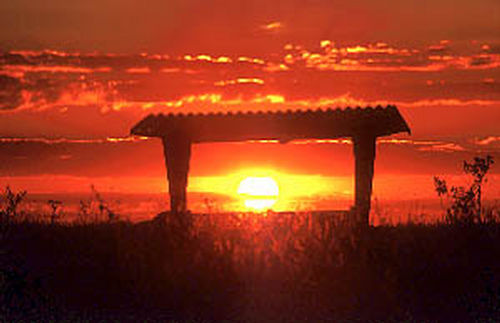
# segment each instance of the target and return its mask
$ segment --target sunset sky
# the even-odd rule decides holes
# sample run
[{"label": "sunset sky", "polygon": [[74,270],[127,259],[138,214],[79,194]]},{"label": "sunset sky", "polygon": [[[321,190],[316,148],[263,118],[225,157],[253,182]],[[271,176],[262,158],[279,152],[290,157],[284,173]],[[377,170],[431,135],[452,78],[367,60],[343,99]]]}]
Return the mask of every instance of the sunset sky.
[{"label": "sunset sky", "polygon": [[[165,170],[160,140],[129,137],[130,127],[150,113],[304,109],[395,104],[412,129],[412,135],[401,134],[379,139],[375,169],[375,195],[388,198],[432,197],[432,175],[445,175],[451,180],[461,173],[461,161],[477,155],[492,154],[497,160],[491,171],[490,196],[499,197],[500,151],[500,2],[496,0],[343,1],[331,0],[244,1],[158,0],[150,1],[112,0],[5,0],[0,3],[0,183],[37,192],[86,191],[89,183],[94,183],[104,191],[145,192],[166,191]],[[201,144],[193,147],[190,190],[223,193],[227,186],[234,192],[241,177],[267,172],[277,177],[278,185],[302,187],[293,194],[307,191],[325,195],[352,194],[353,156],[350,141],[339,140],[328,142]]]}]

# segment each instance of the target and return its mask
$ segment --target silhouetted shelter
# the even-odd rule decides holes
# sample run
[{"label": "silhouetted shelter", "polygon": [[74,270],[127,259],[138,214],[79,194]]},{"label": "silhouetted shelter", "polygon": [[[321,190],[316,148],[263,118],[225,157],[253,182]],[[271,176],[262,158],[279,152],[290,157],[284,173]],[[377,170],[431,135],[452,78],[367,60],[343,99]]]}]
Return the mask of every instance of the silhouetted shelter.
[{"label": "silhouetted shelter", "polygon": [[368,223],[371,196],[375,154],[376,138],[402,132],[410,133],[410,129],[396,107],[390,105],[386,107],[376,107],[317,110],[298,111],[226,113],[149,115],[131,129],[133,135],[162,138],[169,186],[172,213],[181,213],[186,211],[186,193],[191,147],[191,143],[214,142],[227,142],[257,140],[277,140],[283,143],[299,139],[320,139],[351,138],[353,142],[355,161],[355,209],[361,221]]}]

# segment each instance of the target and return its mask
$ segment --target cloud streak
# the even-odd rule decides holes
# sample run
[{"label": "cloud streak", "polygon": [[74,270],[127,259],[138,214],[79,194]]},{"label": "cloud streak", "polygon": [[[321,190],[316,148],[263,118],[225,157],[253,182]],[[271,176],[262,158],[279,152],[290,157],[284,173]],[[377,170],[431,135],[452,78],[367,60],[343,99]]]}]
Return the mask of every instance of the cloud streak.
[{"label": "cloud streak", "polygon": [[[258,57],[249,55],[199,54],[150,54],[85,53],[53,51],[14,51],[0,54],[0,108],[3,136],[18,137],[24,127],[33,136],[76,134],[78,130],[83,137],[98,134],[117,138],[126,134],[135,121],[150,113],[197,113],[220,112],[298,110],[373,106],[393,104],[402,109],[418,135],[423,139],[428,134],[442,133],[438,124],[431,121],[436,113],[462,127],[467,120],[483,122],[484,127],[470,136],[499,136],[498,129],[492,123],[500,110],[499,55],[494,44],[476,43],[458,44],[448,41],[410,47],[382,42],[350,44],[344,44],[325,39],[310,47],[289,43],[279,51]],[[443,114],[448,109],[459,111],[490,111],[474,118],[458,117]],[[461,149],[454,146],[440,146],[436,144],[434,148],[448,151]],[[12,128],[13,123],[20,125],[18,129]],[[461,143],[456,144],[469,149]]]}]

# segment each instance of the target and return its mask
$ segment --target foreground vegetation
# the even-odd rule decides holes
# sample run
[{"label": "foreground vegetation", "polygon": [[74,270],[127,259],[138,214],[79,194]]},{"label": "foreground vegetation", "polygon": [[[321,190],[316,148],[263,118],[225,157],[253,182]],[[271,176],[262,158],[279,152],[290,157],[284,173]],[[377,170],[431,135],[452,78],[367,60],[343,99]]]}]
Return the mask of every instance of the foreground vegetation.
[{"label": "foreground vegetation", "polygon": [[46,222],[2,221],[0,271],[2,320],[145,320],[210,321],[229,320],[252,321],[359,320],[468,321],[500,319],[500,225],[496,223],[416,225],[371,228],[358,232],[349,229],[348,224],[327,214],[237,214],[174,217],[143,223],[112,222],[63,224]]},{"label": "foreground vegetation", "polygon": [[75,321],[99,320],[136,321],[209,321],[234,320],[247,322],[334,321],[500,321],[500,208],[484,207],[481,201],[482,182],[494,159],[488,156],[464,163],[464,171],[473,175],[474,181],[469,188],[448,186],[445,180],[435,177],[436,193],[449,201],[444,223],[369,227],[358,227],[349,222],[353,215],[343,216],[329,212],[290,213],[182,215],[163,214],[152,221],[137,223],[124,222],[108,206],[94,188],[94,200],[80,202],[80,216],[73,222],[60,222],[60,201],[48,200],[51,212],[48,216],[22,213],[18,207],[26,194],[6,188],[0,213],[0,321]]}]

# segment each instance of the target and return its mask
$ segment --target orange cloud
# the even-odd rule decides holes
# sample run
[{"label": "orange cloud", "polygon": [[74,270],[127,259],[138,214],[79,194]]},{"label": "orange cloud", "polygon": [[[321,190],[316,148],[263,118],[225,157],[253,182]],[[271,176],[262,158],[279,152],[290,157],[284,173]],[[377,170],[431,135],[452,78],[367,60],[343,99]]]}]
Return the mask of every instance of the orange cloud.
[{"label": "orange cloud", "polygon": [[148,67],[132,67],[134,68],[130,68],[126,69],[126,72],[132,74],[147,74],[151,73],[151,69]]},{"label": "orange cloud", "polygon": [[45,66],[43,65],[39,66],[37,65],[33,66],[29,65],[4,65],[0,67],[0,72],[4,71],[7,73],[13,73],[19,75],[23,75],[26,73],[76,73],[80,74],[99,73],[107,73],[111,71],[110,67],[89,68],[74,66],[57,66],[49,65]]},{"label": "orange cloud", "polygon": [[490,136],[483,139],[480,139],[474,140],[474,143],[479,145],[484,146],[496,143],[500,143],[500,136]]},{"label": "orange cloud", "polygon": [[185,55],[183,56],[183,60],[188,61],[202,61],[214,63],[232,63],[233,61],[232,59],[226,56],[213,57],[209,55],[205,54],[201,54],[195,56],[189,55]]},{"label": "orange cloud", "polygon": [[238,79],[222,81],[218,81],[213,84],[216,86],[223,86],[239,84],[254,84],[263,85],[265,81],[259,78],[236,78]]},{"label": "orange cloud", "polygon": [[55,98],[50,97],[50,92],[45,94],[44,89],[29,90],[25,88],[19,92],[22,98],[19,104],[15,109],[6,111],[6,112],[31,110],[40,111],[57,108],[63,108],[62,112],[65,112],[65,107],[72,106],[96,106],[100,107],[102,112],[108,112],[112,103],[117,99],[117,93],[112,84],[95,84],[91,87],[84,83],[82,84],[72,83],[59,90],[60,91]]},{"label": "orange cloud", "polygon": [[500,106],[500,101],[494,100],[470,100],[448,99],[421,100],[413,101],[379,100],[371,101],[353,97],[349,93],[334,97],[324,97],[316,99],[289,100],[285,96],[278,94],[258,94],[252,97],[244,98],[242,96],[230,97],[226,97],[219,93],[206,93],[202,94],[185,96],[177,100],[165,101],[122,101],[110,103],[112,109],[117,111],[126,108],[139,108],[144,110],[148,110],[152,109],[159,112],[173,112],[192,113],[217,112],[222,111],[227,112],[229,107],[232,111],[272,110],[303,109],[334,107],[383,106],[393,104],[399,107],[409,108],[430,107],[439,107],[443,106],[450,107],[487,106]]},{"label": "orange cloud", "polygon": [[286,53],[282,61],[289,65],[304,63],[306,67],[321,70],[354,71],[381,72],[397,72],[401,71],[424,72],[440,71],[451,68],[458,69],[490,69],[500,67],[500,55],[491,53],[483,53],[468,55],[457,55],[450,52],[440,54],[448,47],[449,41],[441,41],[439,45],[431,46],[427,49],[434,53],[425,57],[420,55],[421,51],[417,49],[401,48],[390,47],[388,44],[380,42],[374,44],[347,46],[349,47],[335,47],[333,42],[329,40],[321,40],[320,45],[322,51],[318,52],[309,51],[300,46],[289,44],[285,46]]},{"label": "orange cloud", "polygon": [[260,26],[260,29],[268,31],[275,31],[283,28],[283,24],[281,22],[277,21],[275,22],[273,22],[266,24]]},{"label": "orange cloud", "polygon": [[56,144],[66,143],[77,144],[116,143],[129,142],[136,142],[150,140],[152,139],[148,137],[138,136],[127,136],[125,137],[109,137],[102,139],[81,139],[59,138],[46,138],[40,137],[36,138],[32,137],[28,138],[10,138],[0,137],[0,143],[33,143]]},{"label": "orange cloud", "polygon": [[444,144],[436,145],[422,147],[418,148],[421,151],[433,151],[446,152],[450,152],[465,151],[465,148],[457,144],[453,143],[448,143]]}]

